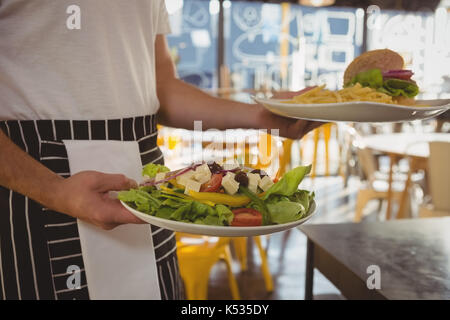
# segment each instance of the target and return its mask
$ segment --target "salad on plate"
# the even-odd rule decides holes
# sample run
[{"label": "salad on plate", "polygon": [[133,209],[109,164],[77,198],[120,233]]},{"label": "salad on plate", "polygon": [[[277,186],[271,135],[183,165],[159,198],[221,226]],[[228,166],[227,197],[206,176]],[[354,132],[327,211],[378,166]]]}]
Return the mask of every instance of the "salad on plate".
[{"label": "salad on plate", "polygon": [[182,222],[214,226],[222,226],[243,227],[277,225],[296,221],[307,217],[311,205],[314,199],[314,192],[299,189],[299,185],[303,179],[311,171],[311,166],[299,166],[289,171],[278,181],[273,181],[264,171],[235,165],[220,165],[216,162],[195,164],[181,170],[170,172],[169,168],[156,164],[148,164],[143,169],[143,174],[146,179],[138,188],[119,192],[117,198],[132,208],[138,211],[155,217]]}]

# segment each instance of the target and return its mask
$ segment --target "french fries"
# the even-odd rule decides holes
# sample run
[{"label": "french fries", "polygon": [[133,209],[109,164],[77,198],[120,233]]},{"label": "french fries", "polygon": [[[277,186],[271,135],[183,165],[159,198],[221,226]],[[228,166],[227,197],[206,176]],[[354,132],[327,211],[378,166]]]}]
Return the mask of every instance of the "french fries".
[{"label": "french fries", "polygon": [[368,87],[362,87],[358,82],[353,86],[336,91],[332,91],[325,89],[325,85],[319,86],[293,98],[292,100],[286,102],[286,103],[297,104],[312,104],[331,103],[335,103],[357,101],[366,101],[383,103],[396,104],[396,102],[391,98],[393,97]]}]

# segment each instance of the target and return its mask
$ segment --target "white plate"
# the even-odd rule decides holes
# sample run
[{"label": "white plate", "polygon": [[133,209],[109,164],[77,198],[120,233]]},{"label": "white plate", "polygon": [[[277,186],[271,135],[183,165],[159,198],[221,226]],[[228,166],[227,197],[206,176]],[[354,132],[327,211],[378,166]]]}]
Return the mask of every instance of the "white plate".
[{"label": "white plate", "polygon": [[142,220],[156,226],[178,232],[211,236],[228,237],[241,237],[254,236],[274,233],[293,228],[309,220],[315,214],[316,205],[314,201],[311,204],[307,217],[290,223],[274,225],[254,227],[246,227],[216,226],[202,225],[198,224],[181,222],[167,219],[160,218],[142,213],[132,208],[125,203],[121,201],[122,205],[133,214]]},{"label": "white plate", "polygon": [[330,122],[403,122],[417,120],[422,120],[435,117],[450,109],[450,99],[430,100],[416,100],[416,104],[427,105],[427,107],[418,107],[402,106],[390,104],[360,101],[340,103],[318,104],[291,104],[282,102],[290,100],[261,99],[253,97],[254,100],[266,107],[269,111],[282,116],[294,118]]}]

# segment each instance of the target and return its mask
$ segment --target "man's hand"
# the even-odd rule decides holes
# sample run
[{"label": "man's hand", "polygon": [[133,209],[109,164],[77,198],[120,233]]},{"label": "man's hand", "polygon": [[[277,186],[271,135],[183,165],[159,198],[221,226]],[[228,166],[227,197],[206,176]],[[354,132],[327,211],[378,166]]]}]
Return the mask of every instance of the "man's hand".
[{"label": "man's hand", "polygon": [[126,190],[137,187],[136,182],[120,174],[107,174],[94,171],[85,171],[74,175],[66,179],[61,181],[61,187],[57,195],[61,202],[61,206],[56,209],[69,215],[93,224],[103,229],[108,230],[112,229],[121,224],[139,224],[146,223],[136,217],[123,207],[117,199],[112,199],[109,195],[109,191],[115,191]]},{"label": "man's hand", "polygon": [[[320,122],[304,120],[300,120],[289,118],[283,117],[272,113],[266,109],[262,106],[260,106],[260,109],[257,114],[258,120],[262,128],[273,129],[279,129],[280,136],[292,139],[300,139],[306,134],[312,130],[326,123]],[[289,99],[295,96],[303,93],[315,87],[309,87],[297,92],[279,92],[274,94],[273,98],[278,99]]]},{"label": "man's hand", "polygon": [[52,210],[58,211],[91,223],[104,229],[111,229],[119,225],[128,223],[139,224],[145,223],[129,212],[116,200],[109,197],[108,191],[117,191],[136,187],[136,182],[118,174],[107,174],[91,171],[81,172],[69,178],[65,179],[56,174],[24,152],[0,131],[0,185],[25,195]]}]

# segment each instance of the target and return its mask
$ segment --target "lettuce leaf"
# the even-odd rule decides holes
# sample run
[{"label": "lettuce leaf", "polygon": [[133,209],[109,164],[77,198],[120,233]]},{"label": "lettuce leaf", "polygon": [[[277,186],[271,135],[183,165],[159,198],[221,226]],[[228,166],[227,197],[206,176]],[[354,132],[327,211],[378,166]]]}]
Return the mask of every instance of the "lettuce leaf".
[{"label": "lettuce leaf", "polygon": [[222,226],[230,225],[234,215],[228,207],[223,205],[217,205],[213,207],[194,200],[185,199],[172,194],[166,194],[153,187],[146,187],[137,188],[126,191],[120,191],[118,195],[119,199],[127,203],[138,211],[161,218],[179,221]]},{"label": "lettuce leaf", "polygon": [[306,213],[309,212],[310,207],[311,203],[314,199],[315,195],[314,192],[312,192],[305,190],[299,190],[293,194],[290,198],[290,201],[293,201],[301,204],[305,209]]},{"label": "lettuce leaf", "polygon": [[267,204],[271,218],[272,222],[277,224],[281,224],[295,221],[301,219],[306,213],[306,209],[301,203],[289,201],[279,201],[281,202]]},{"label": "lettuce leaf", "polygon": [[191,221],[193,221],[199,217],[213,216],[217,216],[217,214],[214,208],[208,205],[201,203],[197,201],[193,201],[192,204],[192,208],[188,218]]},{"label": "lettuce leaf", "polygon": [[162,207],[155,212],[155,216],[161,218],[166,219],[170,219],[170,217],[174,211],[174,209],[170,207]]},{"label": "lettuce leaf", "polygon": [[391,96],[402,96],[406,97],[411,98],[415,97],[419,92],[419,88],[414,82],[400,79],[391,78],[385,80],[382,87],[377,90],[384,93],[385,93]]},{"label": "lettuce leaf", "polygon": [[305,176],[310,173],[312,165],[308,166],[300,166],[295,168],[284,174],[284,176],[276,183],[269,188],[266,192],[262,198],[264,200],[268,199],[272,194],[282,195],[288,197],[293,195],[298,189],[299,185]]},{"label": "lettuce leaf", "polygon": [[271,195],[266,201],[267,206],[270,214],[271,219],[273,223],[286,223],[295,221],[300,219],[306,216],[309,211],[310,205],[314,197],[314,193],[304,190],[297,190],[294,194],[288,197],[284,196],[276,195]]},{"label": "lettuce leaf", "polygon": [[219,226],[224,225],[220,223],[220,218],[216,216],[205,216],[207,217],[197,219],[193,222],[196,224],[210,225]]},{"label": "lettuce leaf", "polygon": [[156,209],[158,209],[161,205],[161,201],[147,192],[143,190],[139,189],[132,189],[127,191],[120,191],[118,194],[118,199],[123,201],[129,203],[133,204],[136,209],[141,212],[145,213],[150,214],[154,213]]},{"label": "lettuce leaf", "polygon": [[354,76],[350,82],[345,85],[345,87],[351,86],[357,83],[359,83],[364,87],[370,87],[376,89],[382,86],[383,86],[383,77],[382,73],[380,69],[372,69],[370,70],[361,72]]},{"label": "lettuce leaf", "polygon": [[178,221],[188,221],[193,222],[197,220],[202,220],[209,216],[217,216],[217,214],[213,208],[197,201],[190,201],[181,206],[174,211],[170,217],[170,219]]},{"label": "lettuce leaf", "polygon": [[174,211],[172,213],[169,218],[173,220],[179,221],[183,220],[187,220],[189,214],[192,210],[192,202],[188,202],[178,208]]},{"label": "lettuce leaf", "polygon": [[179,201],[173,197],[174,198],[169,198],[165,199],[162,203],[163,206],[165,206],[176,209],[186,204],[180,201]]},{"label": "lettuce leaf", "polygon": [[169,172],[170,170],[170,169],[163,165],[150,163],[143,167],[142,174],[144,176],[149,176],[147,177],[153,178],[155,177],[157,173],[164,172]]},{"label": "lettuce leaf", "polygon": [[215,209],[218,215],[218,219],[219,225],[230,225],[234,217],[234,215],[230,209],[224,205],[219,204],[215,206]]},{"label": "lettuce leaf", "polygon": [[354,76],[351,81],[346,84],[345,87],[349,87],[358,83],[365,87],[369,87],[375,89],[380,92],[384,93],[391,96],[402,96],[412,98],[416,96],[419,92],[419,89],[416,83],[412,81],[394,78],[388,78],[384,79],[382,73],[380,69],[372,69],[367,71],[361,72]]}]

